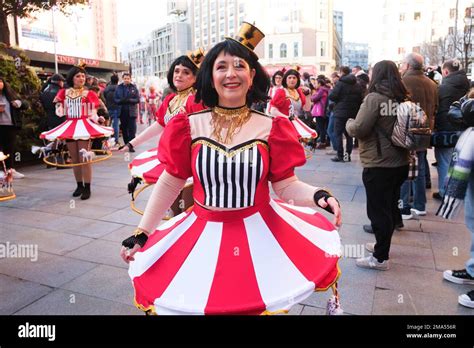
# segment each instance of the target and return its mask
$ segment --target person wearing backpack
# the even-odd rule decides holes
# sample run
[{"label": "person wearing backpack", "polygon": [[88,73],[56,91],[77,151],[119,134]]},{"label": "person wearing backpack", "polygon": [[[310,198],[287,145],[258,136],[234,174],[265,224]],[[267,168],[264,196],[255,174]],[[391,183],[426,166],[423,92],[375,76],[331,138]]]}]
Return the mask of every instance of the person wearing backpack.
[{"label": "person wearing backpack", "polygon": [[403,83],[396,65],[391,61],[385,60],[377,63],[373,68],[371,79],[368,88],[368,93],[363,102],[355,119],[348,119],[346,127],[348,134],[359,139],[359,154],[363,169],[362,177],[366,192],[367,202],[367,215],[371,222],[370,228],[375,235],[376,243],[366,243],[366,249],[373,254],[367,257],[358,259],[355,264],[360,267],[381,270],[389,270],[389,254],[394,228],[403,226],[398,206],[400,187],[408,175],[409,151],[404,148],[393,145],[389,137],[382,136],[379,132],[380,130],[387,134],[391,134],[397,120],[397,105],[408,98],[408,92]]},{"label": "person wearing backpack", "polygon": [[[401,68],[402,80],[406,87],[413,102],[420,106],[429,118],[429,125],[432,131],[434,127],[435,115],[438,104],[438,89],[437,84],[427,77],[423,71],[423,66],[424,58],[419,54],[415,53],[411,53],[406,56]],[[403,219],[409,219],[413,218],[412,212],[419,216],[426,216],[426,190],[427,150],[417,151],[418,174],[415,180],[408,180],[402,185],[400,194],[403,204],[401,211]],[[413,207],[409,203],[410,191],[413,191]]]}]

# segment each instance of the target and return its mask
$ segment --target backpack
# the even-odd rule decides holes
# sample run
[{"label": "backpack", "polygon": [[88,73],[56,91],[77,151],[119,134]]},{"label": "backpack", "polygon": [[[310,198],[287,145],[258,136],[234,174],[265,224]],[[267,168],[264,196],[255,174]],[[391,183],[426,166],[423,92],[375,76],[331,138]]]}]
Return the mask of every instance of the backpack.
[{"label": "backpack", "polygon": [[[405,101],[397,105],[397,119],[395,122],[391,135],[387,134],[383,129],[377,127],[377,130],[390,140],[393,145],[399,147],[412,151],[421,151],[425,150],[430,146],[431,134],[431,130],[429,126],[429,119],[421,107],[415,103],[410,101]],[[381,155],[380,149],[380,143],[378,142],[377,146],[379,154]]]}]

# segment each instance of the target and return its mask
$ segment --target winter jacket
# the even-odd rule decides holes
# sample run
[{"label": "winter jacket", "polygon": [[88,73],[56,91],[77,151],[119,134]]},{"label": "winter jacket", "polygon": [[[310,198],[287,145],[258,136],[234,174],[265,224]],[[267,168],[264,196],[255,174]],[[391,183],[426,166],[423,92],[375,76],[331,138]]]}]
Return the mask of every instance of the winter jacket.
[{"label": "winter jacket", "polygon": [[52,102],[61,88],[58,84],[52,82],[40,93],[40,100],[43,107],[47,115],[47,119],[46,122],[47,126],[47,130],[50,130],[58,126],[66,120],[65,116],[59,118],[56,114],[56,105]]},{"label": "winter jacket", "polygon": [[430,120],[430,128],[434,130],[434,121],[435,115],[438,105],[438,95],[437,84],[430,79],[420,70],[414,70],[410,69],[403,74],[402,80],[410,95],[411,100],[419,105],[423,109]]},{"label": "winter jacket", "polygon": [[363,99],[363,92],[354,75],[350,74],[341,77],[327,98],[335,103],[334,110],[334,117],[343,118],[353,118],[356,116]]},{"label": "winter jacket", "polygon": [[443,78],[442,82],[438,89],[439,103],[438,109],[435,120],[435,131],[458,131],[462,130],[449,122],[448,117],[449,109],[452,103],[462,98],[468,91],[470,87],[470,83],[464,70],[461,70],[454,72]]},{"label": "winter jacket", "polygon": [[120,106],[115,102],[114,97],[115,92],[118,86],[119,85],[113,84],[109,84],[105,89],[103,93],[102,94],[104,97],[106,106],[109,111],[117,110]]},{"label": "winter jacket", "polygon": [[139,92],[137,88],[134,84],[130,84],[126,85],[122,83],[117,88],[114,94],[114,99],[115,103],[119,105],[119,113],[121,117],[125,117],[127,115],[131,118],[137,118],[138,114],[138,108],[137,104],[139,103]]},{"label": "winter jacket", "polygon": [[314,104],[311,110],[311,115],[314,116],[318,117],[322,117],[326,116],[325,112],[326,110],[327,100],[329,92],[329,88],[323,86],[318,89],[316,93],[311,96],[311,100]]},{"label": "winter jacket", "polygon": [[[387,82],[376,85],[376,92],[369,93],[365,98],[355,119],[349,119],[346,125],[346,129],[349,135],[355,137],[359,140],[359,155],[363,168],[374,167],[393,168],[403,166],[408,164],[409,152],[403,148],[394,146],[389,139],[381,134],[377,129],[381,129],[387,134],[392,134],[393,128],[397,118],[384,115],[383,108],[387,109],[391,102],[395,102],[393,95],[388,88],[388,83]],[[380,144],[381,151],[381,155],[378,154],[377,147],[377,137]]]}]

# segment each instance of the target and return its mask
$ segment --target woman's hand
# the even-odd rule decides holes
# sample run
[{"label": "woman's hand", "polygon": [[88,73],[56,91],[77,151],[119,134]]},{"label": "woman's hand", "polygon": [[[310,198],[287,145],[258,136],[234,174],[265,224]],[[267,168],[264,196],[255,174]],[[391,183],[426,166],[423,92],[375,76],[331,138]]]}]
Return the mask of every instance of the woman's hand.
[{"label": "woman's hand", "polygon": [[326,208],[329,204],[329,206],[332,210],[334,215],[333,223],[336,227],[340,227],[342,223],[342,213],[338,202],[337,201],[334,197],[331,197],[327,199],[327,204],[324,198],[319,199],[318,204],[322,209]]},{"label": "woman's hand", "polygon": [[130,261],[134,261],[134,254],[141,248],[140,245],[137,244],[136,243],[132,249],[127,248],[123,246],[121,247],[120,254],[121,258],[128,264]]},{"label": "woman's hand", "polygon": [[11,105],[16,108],[20,108],[22,104],[23,103],[19,100],[15,100],[11,102]]},{"label": "woman's hand", "polygon": [[98,123],[100,124],[104,124],[105,122],[105,118],[103,116],[99,116],[98,119]]}]

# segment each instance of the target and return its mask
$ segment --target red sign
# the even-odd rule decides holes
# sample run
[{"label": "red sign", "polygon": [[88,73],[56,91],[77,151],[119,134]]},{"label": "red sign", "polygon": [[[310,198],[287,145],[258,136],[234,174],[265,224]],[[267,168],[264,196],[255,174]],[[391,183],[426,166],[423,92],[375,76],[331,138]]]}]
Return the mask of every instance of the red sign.
[{"label": "red sign", "polygon": [[85,63],[87,68],[87,66],[92,67],[97,67],[100,65],[100,61],[98,60],[84,58],[70,57],[72,56],[57,55],[58,63],[72,65],[77,65],[81,63]]}]

